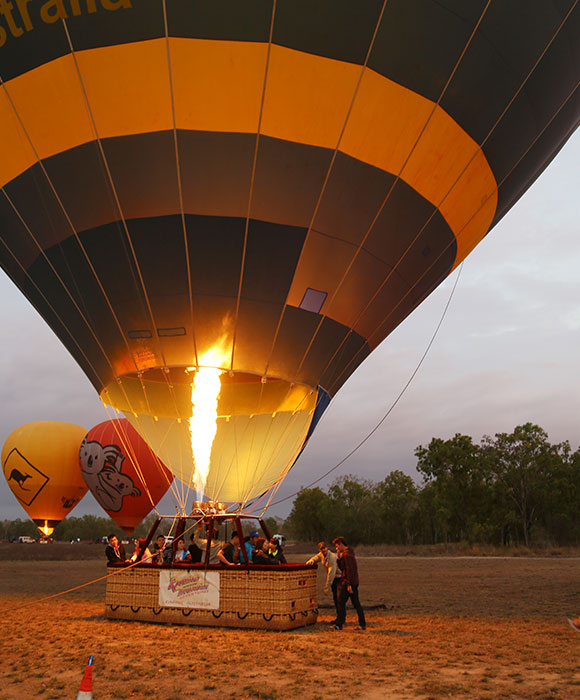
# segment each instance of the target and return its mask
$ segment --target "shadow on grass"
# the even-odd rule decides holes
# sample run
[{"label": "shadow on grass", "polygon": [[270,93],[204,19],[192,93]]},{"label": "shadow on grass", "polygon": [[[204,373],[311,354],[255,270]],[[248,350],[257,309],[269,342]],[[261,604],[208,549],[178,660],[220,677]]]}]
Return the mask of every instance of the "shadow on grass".
[{"label": "shadow on grass", "polygon": [[103,614],[87,616],[81,616],[71,617],[67,618],[68,620],[80,622],[78,621],[106,621],[107,619],[104,613]]}]

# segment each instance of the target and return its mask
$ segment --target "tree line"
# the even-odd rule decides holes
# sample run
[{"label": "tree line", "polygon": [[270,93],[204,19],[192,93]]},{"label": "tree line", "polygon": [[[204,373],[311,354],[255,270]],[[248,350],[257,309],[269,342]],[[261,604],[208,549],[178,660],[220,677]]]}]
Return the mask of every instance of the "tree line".
[{"label": "tree line", "polygon": [[[485,435],[477,445],[470,436],[458,434],[449,439],[433,438],[427,446],[418,446],[415,451],[419,483],[400,470],[391,471],[380,483],[349,475],[339,478],[325,490],[318,488],[302,489],[294,500],[291,513],[283,525],[272,517],[266,519],[270,532],[280,532],[300,540],[314,542],[341,534],[354,544],[392,544],[401,545],[463,542],[504,546],[580,546],[580,448],[573,452],[568,441],[552,445],[542,427],[530,423],[516,427],[512,433],[497,433],[493,438]],[[55,528],[53,538],[58,541],[94,540],[113,533],[124,539],[129,538],[110,518],[91,515],[68,517]],[[38,538],[38,530],[31,520],[0,521],[0,539],[9,540],[24,534]],[[156,516],[152,512],[131,537],[146,536]],[[171,521],[164,521],[161,532],[169,531]]]},{"label": "tree line", "polygon": [[298,539],[312,541],[325,540],[341,534],[354,544],[394,544],[401,545],[463,542],[504,546],[580,546],[580,448],[573,452],[568,441],[552,445],[545,431],[537,425],[526,423],[515,428],[512,433],[497,433],[494,437],[484,436],[478,445],[470,436],[458,434],[449,439],[433,438],[427,446],[418,446],[415,451],[420,484],[401,471],[395,470],[377,483],[350,475],[339,478],[325,491],[319,488],[302,489],[294,500],[292,511],[285,523],[285,531]]},{"label": "tree line", "polygon": [[[113,533],[121,540],[130,540],[148,535],[157,517],[156,513],[150,513],[129,537],[111,518],[87,514],[81,517],[69,516],[58,524],[52,535],[53,541],[68,542],[73,540],[90,541],[97,541]],[[14,540],[21,536],[29,536],[35,539],[39,539],[40,533],[31,519],[0,520],[0,540]],[[266,517],[265,523],[271,534],[279,532],[281,522],[274,518]],[[164,519],[157,530],[158,534],[171,534],[172,520]],[[232,530],[223,527],[219,528],[221,537],[229,536]],[[185,537],[189,538],[194,530],[190,529]],[[188,526],[191,529],[193,521],[189,521]],[[245,529],[254,529],[253,523],[251,528],[247,527]]]},{"label": "tree line", "polygon": [[[69,516],[59,523],[52,534],[52,540],[68,542],[73,540],[92,541],[103,538],[113,533],[121,539],[128,539],[128,535],[113,522],[110,518],[87,514],[81,517]],[[39,531],[31,519],[0,520],[0,540],[12,540],[20,536],[27,535],[37,540],[40,536]],[[152,524],[153,517],[150,515],[140,524],[131,537],[141,537],[146,535]]]}]

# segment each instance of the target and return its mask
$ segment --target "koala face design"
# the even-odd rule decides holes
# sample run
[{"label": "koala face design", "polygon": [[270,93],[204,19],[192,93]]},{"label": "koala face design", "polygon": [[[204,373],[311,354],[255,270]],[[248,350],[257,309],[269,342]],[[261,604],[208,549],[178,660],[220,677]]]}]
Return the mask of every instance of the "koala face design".
[{"label": "koala face design", "polygon": [[120,471],[124,457],[119,446],[110,444],[104,446],[97,441],[86,441],[86,438],[81,445],[80,454],[81,469],[86,473],[91,474],[98,474],[106,467],[113,467],[116,471]]},{"label": "koala face design", "polygon": [[80,456],[81,469],[88,474],[98,474],[103,468],[105,461],[105,456],[103,446],[99,443],[95,441],[86,441],[86,438],[81,445]]},{"label": "koala face design", "polygon": [[120,447],[112,444],[103,445],[97,441],[89,441],[85,439],[81,445],[80,454],[80,463],[83,476],[87,485],[101,506],[106,510],[116,512],[120,511],[123,505],[123,497],[128,496],[140,496],[141,492],[135,485],[132,479],[121,471],[124,458]]}]

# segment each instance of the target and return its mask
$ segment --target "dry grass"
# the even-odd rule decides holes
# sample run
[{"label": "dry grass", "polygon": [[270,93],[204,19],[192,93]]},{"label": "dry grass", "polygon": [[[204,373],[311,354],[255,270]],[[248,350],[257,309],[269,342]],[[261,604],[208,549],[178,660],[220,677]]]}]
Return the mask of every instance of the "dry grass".
[{"label": "dry grass", "polygon": [[[349,625],[340,634],[328,631],[332,610],[322,606],[319,625],[281,634],[261,631],[191,628],[105,620],[102,582],[65,598],[37,604],[34,599],[104,574],[102,561],[30,562],[0,562],[0,594],[4,620],[0,654],[0,699],[9,700],[36,697],[48,700],[75,697],[88,655],[95,654],[94,689],[97,700],[127,698],[171,700],[195,698],[299,698],[305,700],[344,698],[438,700],[442,698],[568,700],[580,697],[580,673],[577,660],[580,637],[568,627],[565,617],[580,611],[580,559],[360,558],[362,604],[386,606],[386,610],[369,611],[367,632],[354,631],[355,616],[349,610]],[[29,601],[30,607],[16,609]]]}]

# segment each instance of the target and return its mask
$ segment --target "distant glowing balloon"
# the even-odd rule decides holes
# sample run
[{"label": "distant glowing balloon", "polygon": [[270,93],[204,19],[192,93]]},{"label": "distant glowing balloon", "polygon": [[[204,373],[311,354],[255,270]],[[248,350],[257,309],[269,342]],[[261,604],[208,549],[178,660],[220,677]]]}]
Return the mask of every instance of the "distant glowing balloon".
[{"label": "distant glowing balloon", "polygon": [[88,490],[78,468],[78,451],[87,429],[77,425],[59,422],[41,421],[26,424],[18,428],[9,435],[4,444],[1,456],[4,475],[11,490],[43,535],[47,536],[51,535],[55,527],[79,502]]},{"label": "distant glowing balloon", "polygon": [[116,419],[101,423],[90,430],[80,446],[80,470],[86,484],[97,501],[115,522],[129,535],[165,494],[172,482],[173,476],[165,467],[126,419]]}]

